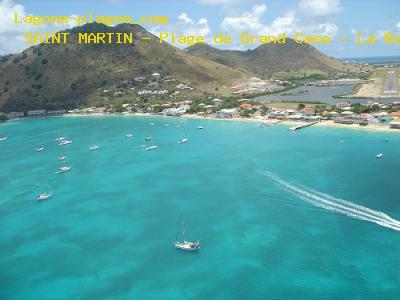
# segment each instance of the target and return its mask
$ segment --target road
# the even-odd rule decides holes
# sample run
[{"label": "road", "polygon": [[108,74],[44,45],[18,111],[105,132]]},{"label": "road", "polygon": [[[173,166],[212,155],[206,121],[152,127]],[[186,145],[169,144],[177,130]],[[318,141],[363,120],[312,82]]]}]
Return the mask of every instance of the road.
[{"label": "road", "polygon": [[393,94],[397,94],[398,90],[397,79],[396,72],[394,71],[388,71],[386,79],[384,86],[384,89],[383,94],[388,95]]}]

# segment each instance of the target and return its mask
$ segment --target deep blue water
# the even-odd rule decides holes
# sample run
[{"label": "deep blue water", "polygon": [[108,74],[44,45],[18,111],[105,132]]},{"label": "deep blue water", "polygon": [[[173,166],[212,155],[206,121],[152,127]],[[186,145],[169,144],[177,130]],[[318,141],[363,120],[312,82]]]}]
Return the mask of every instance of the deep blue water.
[{"label": "deep blue water", "polygon": [[[293,134],[286,125],[261,128],[256,123],[147,117],[108,117],[58,118],[16,121],[0,125],[0,132],[10,138],[0,144],[0,299],[372,299],[400,299],[400,233],[395,220],[387,219],[380,211],[395,219],[400,219],[399,151],[400,147],[400,134],[312,127]],[[197,253],[186,253],[174,248],[172,244],[182,215],[185,219],[188,239],[200,240],[202,248]],[[57,160],[60,150],[54,140],[61,133],[74,141],[65,147],[66,161],[72,168],[69,173],[55,175],[54,171],[61,165]],[[351,201],[353,217],[340,208],[336,213],[332,209],[338,198]],[[150,152],[144,151],[142,138],[151,134],[159,149]],[[38,203],[34,196],[47,190],[47,181],[55,195],[47,201]],[[101,148],[96,152],[87,151],[93,135]],[[180,145],[176,142],[184,136],[185,130],[190,143]],[[38,145],[45,145],[45,151],[37,153],[33,150]],[[123,138],[130,130],[136,134],[132,140]],[[385,154],[381,160],[374,157],[379,151]],[[195,129],[201,123],[203,130]]]}]

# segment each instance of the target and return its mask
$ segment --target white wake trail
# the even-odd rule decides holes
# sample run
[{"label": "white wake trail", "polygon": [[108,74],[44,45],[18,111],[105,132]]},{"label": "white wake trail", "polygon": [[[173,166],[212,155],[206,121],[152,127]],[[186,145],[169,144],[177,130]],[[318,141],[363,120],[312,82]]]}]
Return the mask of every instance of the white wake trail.
[{"label": "white wake trail", "polygon": [[325,209],[336,212],[341,213],[354,218],[371,222],[400,232],[400,221],[394,219],[380,211],[376,211],[366,207],[341,199],[336,198],[330,195],[308,188],[295,185],[284,180],[272,172],[265,171],[264,174],[282,186],[288,191],[306,202]]}]

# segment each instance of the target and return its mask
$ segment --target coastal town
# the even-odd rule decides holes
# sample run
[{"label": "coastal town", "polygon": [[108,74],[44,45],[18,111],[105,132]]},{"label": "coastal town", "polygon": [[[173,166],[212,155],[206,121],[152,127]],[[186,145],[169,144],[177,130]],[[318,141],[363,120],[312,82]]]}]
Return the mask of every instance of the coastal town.
[{"label": "coastal town", "polygon": [[[304,126],[312,125],[329,126],[378,129],[400,129],[400,100],[387,101],[383,102],[369,101],[362,103],[352,103],[348,101],[338,101],[335,105],[324,103],[324,98],[319,102],[306,102],[294,101],[290,102],[278,101],[259,102],[253,99],[255,95],[282,92],[289,90],[297,86],[293,81],[273,79],[269,80],[263,80],[256,78],[231,86],[233,96],[228,97],[202,96],[197,96],[196,89],[189,85],[181,82],[170,75],[154,72],[149,75],[138,76],[130,80],[124,80],[117,86],[99,89],[98,93],[102,100],[98,105],[90,107],[65,110],[55,109],[34,109],[25,111],[7,112],[0,112],[0,121],[12,120],[29,117],[76,116],[123,115],[156,115],[176,117],[205,118],[229,120],[240,120],[260,122],[265,125],[276,123],[299,124],[299,129],[304,123]],[[336,74],[334,79],[310,81],[303,86],[326,86],[331,85],[354,84],[359,83],[360,79],[350,78],[345,78],[340,74]]]}]

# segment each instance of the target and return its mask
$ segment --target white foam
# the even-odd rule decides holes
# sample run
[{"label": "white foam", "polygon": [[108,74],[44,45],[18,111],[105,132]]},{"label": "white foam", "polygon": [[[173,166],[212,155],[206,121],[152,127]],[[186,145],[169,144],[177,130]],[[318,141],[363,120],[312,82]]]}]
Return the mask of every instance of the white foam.
[{"label": "white foam", "polygon": [[265,171],[264,174],[278,183],[291,193],[306,202],[325,209],[336,212],[341,213],[356,219],[372,222],[385,227],[398,231],[400,231],[400,221],[394,219],[380,211],[376,211],[371,209],[342,199],[336,198],[332,196],[306,187],[302,187],[288,182],[271,172]]}]

